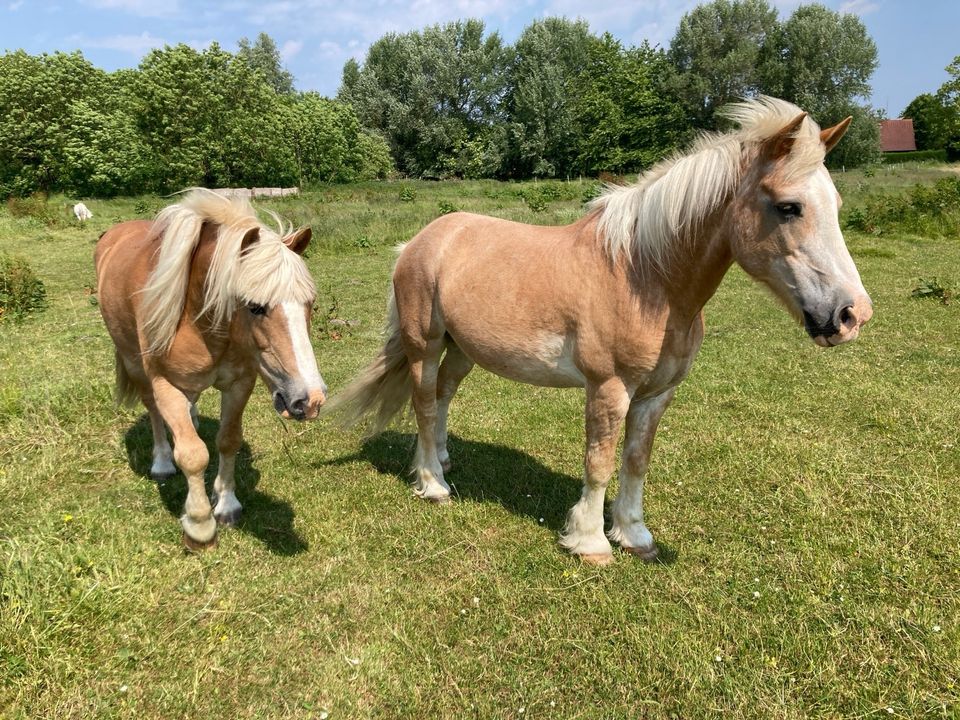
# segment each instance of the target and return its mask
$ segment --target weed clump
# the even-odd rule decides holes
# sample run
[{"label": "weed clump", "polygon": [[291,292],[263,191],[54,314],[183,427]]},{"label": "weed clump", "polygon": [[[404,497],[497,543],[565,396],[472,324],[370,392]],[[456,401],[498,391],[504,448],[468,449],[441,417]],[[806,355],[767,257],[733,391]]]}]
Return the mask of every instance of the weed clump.
[{"label": "weed clump", "polygon": [[29,263],[23,258],[0,253],[0,322],[5,320],[20,321],[32,312],[39,311],[46,307],[46,292],[43,282],[37,277]]},{"label": "weed clump", "polygon": [[956,296],[956,290],[952,283],[934,277],[929,279],[919,278],[919,285],[911,291],[911,297],[919,299],[935,299],[944,305],[949,305]]}]

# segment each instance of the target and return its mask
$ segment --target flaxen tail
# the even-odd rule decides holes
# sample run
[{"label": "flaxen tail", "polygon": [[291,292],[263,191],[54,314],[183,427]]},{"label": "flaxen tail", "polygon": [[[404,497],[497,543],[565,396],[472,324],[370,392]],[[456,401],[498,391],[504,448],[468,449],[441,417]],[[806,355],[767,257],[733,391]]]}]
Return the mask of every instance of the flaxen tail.
[{"label": "flaxen tail", "polygon": [[115,350],[115,374],[116,380],[115,395],[115,399],[118,405],[126,407],[133,407],[140,398],[139,393],[132,379],[128,373],[118,350]]},{"label": "flaxen tail", "polygon": [[343,390],[332,398],[322,409],[322,414],[337,414],[341,425],[348,427],[358,424],[368,416],[373,416],[366,431],[370,437],[382,431],[397,414],[401,412],[412,398],[412,383],[408,360],[402,346],[397,309],[391,286],[384,345],[374,360]]}]

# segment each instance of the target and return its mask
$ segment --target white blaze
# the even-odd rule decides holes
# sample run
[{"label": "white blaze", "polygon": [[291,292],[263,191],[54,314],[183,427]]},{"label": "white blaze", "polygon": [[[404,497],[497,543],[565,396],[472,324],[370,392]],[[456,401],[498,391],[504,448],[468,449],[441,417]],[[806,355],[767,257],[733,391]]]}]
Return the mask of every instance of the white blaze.
[{"label": "white blaze", "polygon": [[314,352],[309,339],[309,331],[304,306],[296,302],[282,302],[282,308],[287,321],[289,334],[299,372],[308,389],[322,388],[325,392],[326,387],[319,372]]}]

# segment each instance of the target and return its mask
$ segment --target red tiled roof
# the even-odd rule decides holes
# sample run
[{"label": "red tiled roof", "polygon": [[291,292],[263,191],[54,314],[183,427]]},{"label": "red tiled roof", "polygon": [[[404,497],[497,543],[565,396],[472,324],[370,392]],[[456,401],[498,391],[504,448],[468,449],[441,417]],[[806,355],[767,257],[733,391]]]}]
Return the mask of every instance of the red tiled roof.
[{"label": "red tiled roof", "polygon": [[893,120],[881,120],[880,125],[881,150],[885,152],[916,151],[916,146],[912,119],[897,119]]}]

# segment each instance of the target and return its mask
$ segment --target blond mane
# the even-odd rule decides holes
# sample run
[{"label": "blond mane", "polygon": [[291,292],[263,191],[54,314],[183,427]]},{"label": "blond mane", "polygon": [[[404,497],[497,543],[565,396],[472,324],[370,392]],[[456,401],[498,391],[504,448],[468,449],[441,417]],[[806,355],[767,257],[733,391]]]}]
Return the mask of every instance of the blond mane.
[{"label": "blond mane", "polygon": [[[599,213],[598,234],[612,260],[624,252],[632,262],[665,268],[674,249],[733,192],[739,181],[744,157],[774,135],[803,112],[797,106],[779,99],[762,96],[756,99],[733,104],[723,110],[722,115],[738,125],[738,129],[727,133],[709,133],[701,135],[687,152],[665,159],[640,176],[635,184],[624,186],[610,186],[590,204],[590,209]],[[806,117],[796,134],[796,139],[784,169],[786,176],[798,177],[811,172],[822,163],[825,152],[816,123]]]},{"label": "blond mane", "polygon": [[[157,263],[143,290],[144,330],[148,353],[163,353],[170,349],[185,305],[192,257],[199,241],[203,224],[207,221],[218,226],[216,243],[205,285],[203,306],[198,314],[210,313],[214,325],[219,326],[228,321],[239,303],[270,305],[286,301],[311,302],[315,296],[315,284],[303,260],[283,243],[283,236],[289,232],[274,213],[277,231],[269,229],[259,221],[253,208],[245,198],[228,198],[209,190],[194,188],[186,192],[181,202],[165,208],[155,218],[153,232],[160,240]],[[259,239],[241,252],[241,244],[246,234],[254,228],[259,229]]]}]

